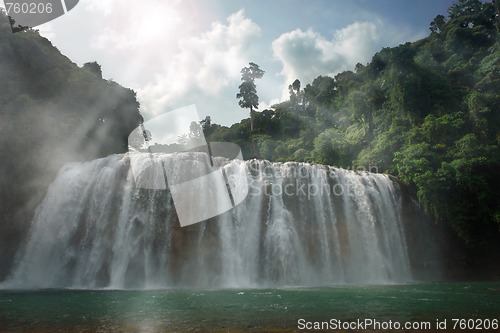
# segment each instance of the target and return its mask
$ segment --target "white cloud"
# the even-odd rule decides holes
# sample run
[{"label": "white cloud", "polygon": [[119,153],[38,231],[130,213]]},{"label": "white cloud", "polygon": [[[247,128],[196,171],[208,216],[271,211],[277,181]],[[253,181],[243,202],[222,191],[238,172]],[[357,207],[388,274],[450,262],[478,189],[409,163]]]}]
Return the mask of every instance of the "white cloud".
[{"label": "white cloud", "polygon": [[[256,61],[255,56],[263,47],[258,45],[261,28],[245,15],[244,9],[227,16],[224,21],[216,21],[209,25],[202,26],[207,20],[200,20],[202,13],[194,2],[177,0],[142,0],[140,6],[130,0],[85,0],[79,9],[70,12],[69,17],[54,21],[57,27],[51,37],[69,47],[65,53],[81,65],[85,62],[97,60],[102,66],[104,77],[118,82],[137,91],[143,115],[147,118],[185,105],[196,104],[201,115],[211,115],[214,121],[229,124],[239,121],[246,116],[246,111],[239,107],[235,96],[240,79],[240,69],[251,61]],[[77,22],[86,28],[79,32],[80,41],[76,42],[71,31]]]},{"label": "white cloud", "polygon": [[[101,33],[95,36],[91,42],[91,46],[98,49],[105,49],[111,46],[116,49],[125,50],[137,50],[143,47],[151,46],[153,44],[163,49],[176,37],[183,33],[190,25],[182,25],[183,15],[182,9],[174,4],[176,3],[156,0],[151,0],[147,1],[142,1],[140,5],[134,6],[132,2],[124,1],[113,6],[112,18],[109,19],[106,28],[102,29]],[[99,12],[106,17],[110,14],[110,4],[104,5],[102,0],[99,4],[88,8]],[[129,9],[134,7],[134,11]]]},{"label": "white cloud", "polygon": [[[241,68],[249,62],[254,51],[256,42],[261,30],[256,24],[246,17],[244,11],[240,10],[228,17],[225,23],[218,22],[213,23],[210,30],[200,34],[181,39],[178,44],[179,52],[172,57],[163,61],[163,69],[155,78],[154,83],[150,84],[139,90],[138,95],[142,102],[145,111],[149,114],[158,114],[173,108],[195,103],[201,112],[213,116],[219,114],[219,120],[224,119],[222,115],[224,110],[220,110],[228,100],[238,108],[235,96],[235,90],[239,81]],[[239,114],[234,121],[241,119],[241,114]]]},{"label": "white cloud", "polygon": [[[259,26],[241,10],[229,15],[229,10],[223,15],[219,9],[223,7],[221,0],[215,5],[199,0],[143,0],[139,3],[131,0],[82,0],[78,6],[66,15],[44,25],[41,29],[65,55],[80,65],[89,61],[97,61],[102,65],[103,75],[137,91],[142,113],[147,117],[190,104],[196,104],[201,116],[210,115],[214,122],[230,125],[248,116],[248,111],[239,107],[235,96],[240,82],[240,69],[251,61],[258,63],[267,74],[256,83],[260,101],[259,111],[289,96],[287,86],[297,78],[305,85],[319,75],[333,75],[344,70],[353,69],[357,62],[366,63],[382,46],[393,46],[406,41],[416,39],[400,26],[395,28],[371,15],[367,18],[356,16],[357,21],[341,29],[335,27],[334,21],[319,32],[313,29],[293,30],[298,24],[287,15],[275,16],[271,22],[260,19]],[[249,12],[259,4],[246,4]],[[324,32],[335,28],[335,32],[331,36]],[[315,22],[307,22],[305,28]]]},{"label": "white cloud", "polygon": [[281,74],[285,80],[283,88],[283,99],[288,96],[287,86],[298,78],[304,85],[312,82],[318,75],[328,75],[333,76],[340,72],[347,70],[353,70],[357,63],[366,63],[370,61],[373,54],[380,50],[383,44],[396,45],[405,40],[408,36],[384,25],[379,21],[375,22],[355,22],[335,32],[332,39],[328,39],[312,29],[304,31],[300,29],[285,33],[275,40],[272,45],[275,58],[282,62],[282,70]]},{"label": "white cloud", "polygon": [[113,7],[117,4],[118,0],[109,0],[105,1],[99,0],[84,0],[78,5],[82,6],[82,5],[89,9],[89,10],[98,11],[105,15],[109,15],[112,11]]}]

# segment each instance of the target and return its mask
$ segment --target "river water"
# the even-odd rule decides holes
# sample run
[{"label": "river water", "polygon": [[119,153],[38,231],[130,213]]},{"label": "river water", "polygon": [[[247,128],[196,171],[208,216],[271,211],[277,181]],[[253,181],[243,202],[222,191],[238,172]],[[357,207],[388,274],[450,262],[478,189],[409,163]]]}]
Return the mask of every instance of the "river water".
[{"label": "river water", "polygon": [[340,325],[344,322],[355,322],[368,323],[372,320],[373,325],[356,327],[353,331],[375,330],[377,325],[393,325],[409,323],[422,326],[429,322],[431,328],[412,331],[434,331],[438,322],[443,323],[446,319],[446,329],[453,332],[454,319],[475,319],[474,325],[490,326],[500,319],[500,282],[459,282],[455,283],[417,283],[393,285],[338,286],[307,288],[253,289],[181,289],[141,291],[48,289],[44,290],[0,291],[0,332],[52,332],[59,331],[104,332],[115,331],[136,332],[288,332],[308,331],[304,325],[312,325],[316,322],[328,322],[334,325]]}]

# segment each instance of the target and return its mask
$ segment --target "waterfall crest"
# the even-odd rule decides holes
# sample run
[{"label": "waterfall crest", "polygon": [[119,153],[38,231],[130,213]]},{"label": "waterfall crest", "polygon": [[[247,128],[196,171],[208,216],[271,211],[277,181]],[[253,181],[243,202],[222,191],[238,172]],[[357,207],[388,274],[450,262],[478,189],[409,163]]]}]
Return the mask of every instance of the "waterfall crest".
[{"label": "waterfall crest", "polygon": [[[19,254],[9,279],[1,286],[9,288],[117,288],[226,287],[309,286],[341,284],[390,283],[410,281],[412,277],[407,247],[398,185],[386,175],[350,171],[332,167],[290,162],[279,163],[257,160],[246,161],[248,193],[244,201],[233,209],[206,221],[181,228],[169,190],[140,188],[133,176],[130,163],[140,163],[140,159],[131,159],[126,153],[84,163],[68,164],[62,168],[36,213],[26,242]],[[185,154],[157,154],[158,159],[169,165]],[[226,187],[207,189],[207,195],[217,198]],[[226,168],[232,168],[231,163],[218,161]]]}]

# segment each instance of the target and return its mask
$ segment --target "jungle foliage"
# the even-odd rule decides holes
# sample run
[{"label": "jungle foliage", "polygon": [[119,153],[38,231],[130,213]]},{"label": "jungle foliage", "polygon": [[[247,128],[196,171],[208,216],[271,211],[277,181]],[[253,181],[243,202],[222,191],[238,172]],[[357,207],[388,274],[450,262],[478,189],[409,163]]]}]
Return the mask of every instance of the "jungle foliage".
[{"label": "jungle foliage", "polygon": [[478,0],[460,0],[449,8],[448,16],[438,15],[430,24],[430,36],[418,41],[384,49],[374,55],[369,64],[357,64],[354,70],[340,73],[334,77],[320,76],[303,88],[298,80],[290,84],[290,99],[254,115],[254,131],[249,131],[248,118],[228,128],[214,124],[204,129],[210,141],[231,141],[243,147],[246,158],[261,158],[273,161],[302,161],[351,168],[375,169],[394,175],[414,189],[421,205],[439,221],[447,221],[463,241],[473,248],[498,239],[500,223],[500,37],[499,1],[484,3]]}]

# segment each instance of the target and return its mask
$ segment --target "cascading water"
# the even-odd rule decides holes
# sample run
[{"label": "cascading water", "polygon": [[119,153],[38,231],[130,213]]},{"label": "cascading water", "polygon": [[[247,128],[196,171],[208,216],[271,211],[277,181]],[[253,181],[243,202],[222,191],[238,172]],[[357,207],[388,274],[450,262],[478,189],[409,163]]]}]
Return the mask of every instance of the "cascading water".
[{"label": "cascading water", "polygon": [[[2,286],[8,288],[113,288],[223,287],[309,286],[316,285],[405,282],[412,279],[402,216],[398,187],[387,175],[353,171],[302,163],[274,163],[256,160],[246,162],[249,192],[245,200],[233,209],[206,221],[181,228],[169,190],[148,190],[138,186],[131,171],[131,163],[140,163],[140,159],[131,159],[127,153],[85,163],[69,164],[62,168],[37,211],[25,245],[18,255],[10,277]],[[156,155],[165,165],[172,164],[186,153]],[[210,195],[217,197],[223,188],[211,189]],[[231,162],[227,162],[223,168],[231,168]]]}]

